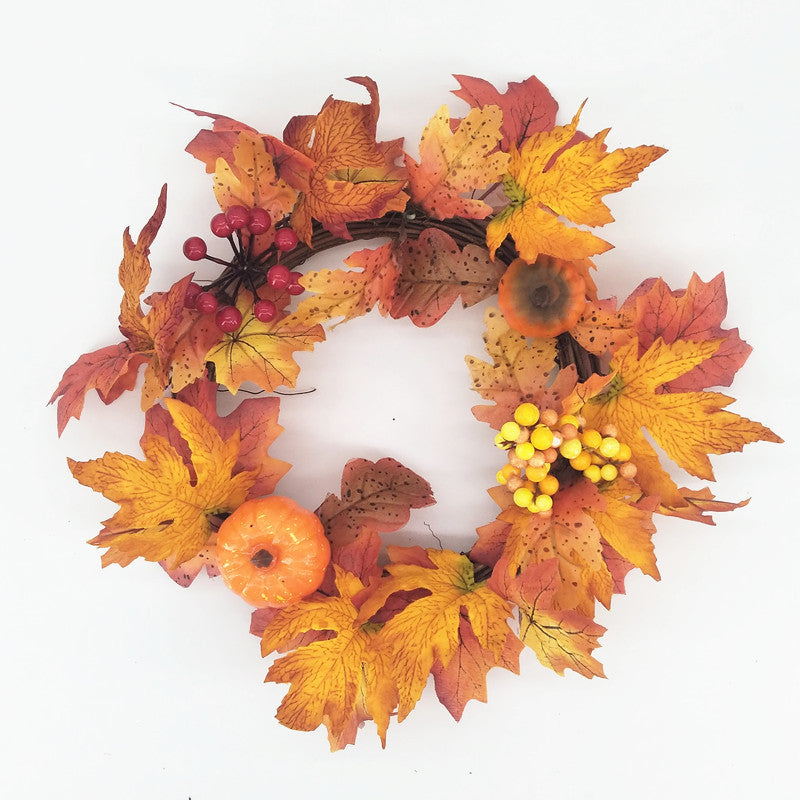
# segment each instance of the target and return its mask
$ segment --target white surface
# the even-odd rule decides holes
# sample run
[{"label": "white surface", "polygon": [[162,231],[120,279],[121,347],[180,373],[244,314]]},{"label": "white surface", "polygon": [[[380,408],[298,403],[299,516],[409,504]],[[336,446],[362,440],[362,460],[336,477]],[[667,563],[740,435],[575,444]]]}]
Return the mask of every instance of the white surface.
[{"label": "white surface", "polygon": [[[3,394],[5,547],[0,795],[10,798],[193,798],[483,796],[539,798],[787,798],[795,795],[798,639],[797,557],[797,267],[797,9],[792,2],[473,3],[217,3],[55,4],[19,5],[3,49],[5,384]],[[717,528],[659,519],[656,543],[662,582],[630,576],[627,593],[598,617],[609,629],[599,653],[610,679],[558,678],[525,654],[521,676],[490,672],[488,704],[470,703],[459,725],[436,703],[430,686],[408,721],[390,727],[386,752],[369,726],[346,752],[329,754],[325,734],[289,732],[272,719],[285,687],[261,684],[266,667],[248,630],[249,610],[217,582],[202,580],[183,591],[151,564],[99,570],[99,552],[85,544],[114,506],[71,479],[64,458],[91,458],[114,448],[134,453],[142,422],[133,395],[106,409],[90,397],[82,419],[57,440],[54,409],[43,407],[64,369],[78,355],[116,340],[117,270],[125,225],[137,232],[151,213],[162,181],[170,184],[167,219],[152,252],[155,288],[164,288],[188,269],[179,252],[184,237],[204,230],[215,205],[202,166],[181,151],[202,122],[169,102],[231,115],[278,135],[292,114],[314,113],[328,94],[362,101],[364,92],[344,78],[369,74],[381,87],[381,138],[404,135],[412,155],[426,121],[443,101],[458,109],[453,72],[482,76],[498,85],[536,73],[559,99],[563,121],[588,97],[581,127],[591,133],[611,124],[610,145],[662,144],[671,151],[610,204],[617,221],[604,232],[617,248],[598,259],[601,292],[624,294],[651,274],[683,287],[694,269],[707,280],[724,268],[729,283],[729,318],[756,350],[732,387],[736,411],[769,424],[788,441],[714,459],[720,497],[754,497],[749,507],[718,519]],[[449,544],[466,546],[493,510],[483,492],[494,470],[488,429],[473,421],[464,354],[482,355],[480,309],[452,313],[432,331],[370,317],[341,327],[314,354],[301,354],[302,382],[318,392],[283,402],[284,433],[272,452],[295,463],[280,489],[311,505],[336,488],[341,465],[350,457],[393,455],[432,481],[440,505],[414,515],[409,538],[432,546],[426,522]]]}]

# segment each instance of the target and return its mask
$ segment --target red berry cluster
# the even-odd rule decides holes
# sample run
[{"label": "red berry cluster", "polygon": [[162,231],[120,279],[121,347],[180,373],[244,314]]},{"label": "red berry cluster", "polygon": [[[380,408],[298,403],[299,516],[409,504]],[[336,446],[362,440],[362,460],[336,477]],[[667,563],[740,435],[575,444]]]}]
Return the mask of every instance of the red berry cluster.
[{"label": "red berry cluster", "polygon": [[[272,257],[277,261],[281,253],[289,252],[298,245],[298,236],[289,226],[276,229],[272,245],[260,253],[253,253],[254,237],[268,232],[272,226],[271,216],[266,210],[258,207],[250,209],[236,204],[211,218],[210,230],[216,237],[228,239],[233,250],[233,257],[229,262],[209,255],[206,242],[200,236],[192,236],[184,242],[183,253],[190,261],[210,260],[226,267],[220,277],[204,288],[193,282],[188,285],[184,303],[186,308],[195,309],[203,314],[214,314],[216,324],[223,332],[235,332],[242,323],[242,315],[233,303],[240,287],[246,286],[256,298],[258,286],[266,282],[272,289],[299,296],[304,290],[298,281],[303,273],[292,271],[280,262],[267,266]],[[268,322],[275,318],[278,309],[271,300],[259,299],[254,303],[253,314],[260,322]],[[246,247],[242,236],[243,232],[249,234]]]}]

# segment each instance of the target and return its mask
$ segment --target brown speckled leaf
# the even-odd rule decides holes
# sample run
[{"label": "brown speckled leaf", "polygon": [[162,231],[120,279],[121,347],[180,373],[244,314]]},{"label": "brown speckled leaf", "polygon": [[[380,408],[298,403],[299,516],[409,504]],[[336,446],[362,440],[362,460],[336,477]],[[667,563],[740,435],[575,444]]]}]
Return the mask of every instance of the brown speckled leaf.
[{"label": "brown speckled leaf", "polygon": [[434,502],[430,486],[425,480],[393,459],[385,458],[373,463],[365,459],[352,459],[344,466],[340,498],[330,493],[316,511],[322,522],[334,548],[341,547],[353,541],[365,526],[380,532],[391,532],[399,529],[409,521],[410,509],[426,507]]}]

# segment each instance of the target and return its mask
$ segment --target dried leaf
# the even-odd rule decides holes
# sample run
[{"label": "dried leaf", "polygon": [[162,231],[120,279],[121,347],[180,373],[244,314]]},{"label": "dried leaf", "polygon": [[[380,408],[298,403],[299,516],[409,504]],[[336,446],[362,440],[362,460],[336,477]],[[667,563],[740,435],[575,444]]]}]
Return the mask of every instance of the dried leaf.
[{"label": "dried leaf", "polygon": [[170,570],[196,556],[206,545],[212,532],[209,517],[232,511],[244,501],[255,477],[253,472],[234,472],[239,453],[239,440],[236,434],[225,440],[199,411],[175,399],[165,401],[175,427],[188,446],[191,456],[191,471],[167,439],[156,435],[146,435],[141,439],[145,461],[119,453],[107,453],[101,458],[86,462],[67,461],[76,480],[119,504],[120,509],[105,523],[105,530],[89,543],[110,548],[103,558],[103,566],[115,562],[125,565],[138,556],[150,561],[164,561]]},{"label": "dried leaf", "polygon": [[487,228],[487,241],[492,257],[508,235],[513,237],[519,256],[532,264],[540,253],[568,260],[582,259],[607,250],[612,246],[589,231],[567,225],[559,219],[563,217],[576,225],[601,226],[614,220],[602,199],[604,195],[624,189],[637,179],[639,172],[666,152],[663,148],[652,146],[620,149],[606,153],[604,142],[608,129],[585,141],[574,144],[561,152],[550,167],[550,162],[572,139],[576,132],[580,114],[580,109],[570,124],[532,135],[519,150],[512,147],[508,173],[504,181],[504,189],[511,203],[491,220]]},{"label": "dried leaf", "polygon": [[501,93],[486,80],[462,75],[454,75],[462,88],[452,92],[473,107],[480,108],[491,104],[500,107],[502,114],[501,130],[502,134],[501,149],[508,153],[512,146],[520,148],[529,137],[535,133],[549,130],[554,127],[558,105],[546,87],[534,75],[521,82],[508,82],[506,93]]},{"label": "dried leaf", "polygon": [[420,147],[420,163],[407,156],[405,162],[407,167],[412,200],[434,217],[440,219],[459,217],[482,219],[491,214],[493,208],[481,200],[463,196],[500,181],[508,164],[509,154],[497,150],[502,113],[498,106],[490,106],[472,110],[458,125],[455,131],[451,131],[449,110],[446,105],[440,108],[423,131]]},{"label": "dried leaf", "polygon": [[399,529],[408,522],[411,509],[425,507],[435,502],[429,484],[413,472],[392,458],[383,458],[376,463],[363,459],[353,459],[347,462],[343,470],[340,498],[330,493],[315,512],[321,519],[334,549],[344,546],[355,539],[365,526],[379,532],[392,532]]},{"label": "dried leaf", "polygon": [[421,694],[436,660],[446,669],[460,648],[459,629],[463,618],[467,618],[479,644],[499,660],[503,654],[509,632],[508,618],[512,612],[508,603],[482,583],[475,583],[472,563],[467,557],[448,550],[425,550],[428,564],[419,564],[418,548],[403,548],[389,547],[388,551],[392,562],[385,567],[390,576],[382,581],[361,607],[359,620],[369,620],[393,593],[424,588],[430,594],[412,602],[385,624],[378,635],[378,641],[391,650],[399,692],[398,721],[402,721],[413,708]]},{"label": "dried leaf", "polygon": [[327,727],[332,751],[353,742],[358,724],[365,719],[374,719],[383,746],[390,717],[398,701],[390,649],[369,626],[360,624],[354,599],[365,587],[356,577],[335,566],[336,584],[339,596],[331,597],[314,596],[282,609],[267,625],[262,637],[262,654],[266,655],[307,631],[334,631],[334,637],[314,641],[275,661],[267,673],[266,681],[292,684],[277,712],[277,718],[284,725],[295,730],[314,730],[322,723]]}]

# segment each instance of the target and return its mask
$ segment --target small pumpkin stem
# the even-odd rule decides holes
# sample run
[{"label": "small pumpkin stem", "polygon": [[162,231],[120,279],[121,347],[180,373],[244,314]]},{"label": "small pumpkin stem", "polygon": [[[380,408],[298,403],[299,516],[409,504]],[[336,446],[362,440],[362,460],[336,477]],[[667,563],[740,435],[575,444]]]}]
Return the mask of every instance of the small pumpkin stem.
[{"label": "small pumpkin stem", "polygon": [[274,559],[271,553],[265,549],[261,548],[251,556],[250,561],[256,568],[265,569],[271,565]]}]

